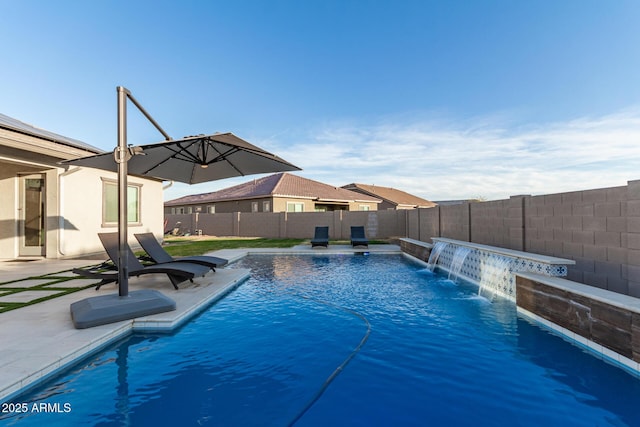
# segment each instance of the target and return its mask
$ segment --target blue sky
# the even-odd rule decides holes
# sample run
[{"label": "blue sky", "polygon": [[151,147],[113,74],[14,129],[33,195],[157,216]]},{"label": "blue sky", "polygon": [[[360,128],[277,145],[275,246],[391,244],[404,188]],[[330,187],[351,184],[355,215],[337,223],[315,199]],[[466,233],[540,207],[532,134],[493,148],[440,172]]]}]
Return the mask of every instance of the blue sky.
[{"label": "blue sky", "polygon": [[[518,194],[543,194],[624,185],[640,176],[640,1],[553,0],[523,1],[402,0],[210,1],[68,1],[0,0],[0,38],[3,42],[0,103],[1,113],[110,151],[116,144],[116,86],[124,85],[173,138],[202,133],[231,132],[303,168],[299,175],[337,186],[357,182],[398,188],[432,200],[472,198],[499,199]],[[129,105],[129,143],[140,144],[160,141],[163,137]],[[190,186],[177,184],[166,191],[166,199],[224,188],[251,179],[246,177]]]}]

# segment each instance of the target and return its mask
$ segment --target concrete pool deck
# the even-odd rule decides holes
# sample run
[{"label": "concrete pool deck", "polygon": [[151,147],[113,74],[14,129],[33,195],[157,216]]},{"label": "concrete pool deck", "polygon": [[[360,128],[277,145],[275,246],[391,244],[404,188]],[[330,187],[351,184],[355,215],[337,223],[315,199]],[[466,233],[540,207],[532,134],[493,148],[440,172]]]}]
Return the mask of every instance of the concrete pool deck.
[{"label": "concrete pool deck", "polygon": [[[26,389],[33,387],[90,354],[135,331],[151,331],[170,332],[185,323],[203,309],[217,300],[236,287],[250,276],[250,270],[235,268],[231,265],[194,280],[194,283],[184,282],[176,291],[164,275],[150,275],[129,279],[129,291],[141,289],[156,289],[176,302],[177,310],[84,329],[75,329],[70,314],[71,303],[90,297],[119,292],[114,284],[106,285],[96,292],[93,287],[63,295],[27,306],[0,313],[0,342],[4,343],[0,351],[0,402],[6,402]],[[232,262],[250,254],[322,254],[333,255],[361,253],[381,253],[396,254],[401,253],[398,245],[372,245],[368,248],[352,248],[348,245],[331,245],[327,248],[311,248],[307,245],[300,245],[292,248],[220,250],[209,254],[227,259]],[[38,260],[27,262],[0,262],[0,283],[11,282],[63,272],[68,275],[71,268],[96,264],[96,260]],[[75,276],[84,281],[83,286],[98,282],[87,283],[85,279]]]}]

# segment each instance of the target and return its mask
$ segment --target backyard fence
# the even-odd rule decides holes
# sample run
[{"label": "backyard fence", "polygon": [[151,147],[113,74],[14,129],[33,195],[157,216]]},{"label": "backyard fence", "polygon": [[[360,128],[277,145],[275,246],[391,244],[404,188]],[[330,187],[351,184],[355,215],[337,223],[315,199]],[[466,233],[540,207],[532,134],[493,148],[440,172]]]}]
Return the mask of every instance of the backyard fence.
[{"label": "backyard fence", "polygon": [[364,226],[369,239],[405,237],[427,242],[433,237],[442,237],[575,260],[577,265],[569,267],[568,279],[640,298],[640,181],[631,181],[625,186],[536,196],[520,195],[503,200],[437,206],[433,208],[409,210],[310,212],[306,213],[271,213],[165,214],[168,230],[173,229],[178,222],[182,232],[220,236],[287,238],[312,238],[315,226],[329,226],[331,239],[349,239],[351,225]]}]

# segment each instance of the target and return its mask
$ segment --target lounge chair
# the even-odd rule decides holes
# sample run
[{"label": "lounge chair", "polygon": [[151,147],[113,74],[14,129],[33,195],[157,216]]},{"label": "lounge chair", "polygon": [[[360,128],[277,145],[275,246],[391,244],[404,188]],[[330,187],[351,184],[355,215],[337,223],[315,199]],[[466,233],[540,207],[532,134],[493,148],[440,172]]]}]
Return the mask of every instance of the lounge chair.
[{"label": "lounge chair", "polygon": [[[210,268],[206,266],[194,264],[177,262],[157,264],[145,266],[138,260],[129,246],[127,244],[127,255],[128,273],[129,277],[136,277],[145,274],[166,274],[169,278],[174,288],[178,290],[178,284],[187,280],[193,280],[194,277],[206,275]],[[97,291],[102,285],[113,282],[117,282],[118,278],[118,233],[98,233],[99,237],[109,257],[115,268],[112,270],[104,270],[105,264],[103,263],[99,268],[87,269],[72,269],[76,274],[91,278],[102,279],[96,286]]]},{"label": "lounge chair", "polygon": [[363,226],[351,226],[351,246],[363,246],[368,247],[368,240],[365,235],[365,231]]},{"label": "lounge chair", "polygon": [[197,264],[206,266],[210,268],[214,271],[216,267],[220,267],[227,264],[228,260],[222,258],[211,256],[193,256],[174,258],[163,248],[152,233],[133,234],[142,247],[154,263],[171,263],[176,262]]},{"label": "lounge chair", "polygon": [[328,247],[329,241],[329,226],[315,226],[315,233],[313,238],[311,241],[311,247],[321,246]]}]

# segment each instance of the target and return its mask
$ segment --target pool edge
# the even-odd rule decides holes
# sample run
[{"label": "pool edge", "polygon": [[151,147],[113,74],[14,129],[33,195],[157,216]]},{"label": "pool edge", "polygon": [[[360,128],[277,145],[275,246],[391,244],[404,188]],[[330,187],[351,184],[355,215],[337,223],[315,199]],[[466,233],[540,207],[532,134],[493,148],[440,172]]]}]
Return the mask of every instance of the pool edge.
[{"label": "pool edge", "polygon": [[[206,286],[196,281],[192,287],[174,291],[162,290],[166,294],[177,301],[176,311],[167,312],[80,330],[73,328],[69,313],[69,302],[78,298],[78,294],[70,294],[72,298],[53,299],[39,307],[55,313],[55,319],[49,319],[44,326],[43,335],[51,335],[57,332],[57,336],[24,336],[22,342],[29,352],[21,352],[27,355],[17,354],[12,360],[0,362],[3,368],[0,372],[0,381],[3,382],[0,392],[0,402],[9,402],[14,398],[36,387],[82,360],[102,350],[113,343],[135,332],[164,332],[169,333],[179,328],[209,306],[222,298],[250,277],[250,269],[222,269],[198,281],[207,281]],[[11,347],[18,349],[20,337],[16,336]],[[52,341],[57,341],[51,349]]]}]

